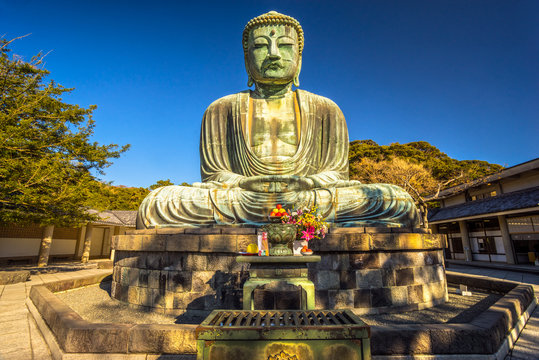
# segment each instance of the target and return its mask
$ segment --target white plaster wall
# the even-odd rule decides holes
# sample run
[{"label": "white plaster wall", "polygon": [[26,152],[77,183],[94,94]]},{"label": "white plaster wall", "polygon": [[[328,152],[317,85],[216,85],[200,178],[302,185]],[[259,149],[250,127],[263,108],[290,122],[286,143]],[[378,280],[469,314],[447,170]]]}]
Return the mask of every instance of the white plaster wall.
[{"label": "white plaster wall", "polygon": [[7,257],[32,256],[38,256],[41,240],[42,239],[36,238],[0,238],[0,257]]},{"label": "white plaster wall", "polygon": [[76,241],[76,239],[55,239],[53,238],[52,244],[50,252],[50,255],[67,255],[65,254],[73,255],[75,251]]}]

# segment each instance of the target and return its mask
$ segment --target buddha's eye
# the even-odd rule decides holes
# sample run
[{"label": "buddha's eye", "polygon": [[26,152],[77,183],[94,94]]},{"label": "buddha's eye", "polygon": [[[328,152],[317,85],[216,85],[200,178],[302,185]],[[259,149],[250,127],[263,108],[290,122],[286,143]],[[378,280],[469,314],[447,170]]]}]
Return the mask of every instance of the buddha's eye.
[{"label": "buddha's eye", "polygon": [[268,44],[266,43],[255,43],[254,46],[256,48],[267,48],[268,46]]}]

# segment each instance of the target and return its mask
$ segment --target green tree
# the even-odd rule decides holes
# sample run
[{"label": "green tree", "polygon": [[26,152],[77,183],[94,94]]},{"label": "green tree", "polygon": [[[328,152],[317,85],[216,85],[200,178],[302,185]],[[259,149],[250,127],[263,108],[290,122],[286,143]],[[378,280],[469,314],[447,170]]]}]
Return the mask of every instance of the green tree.
[{"label": "green tree", "polygon": [[171,182],[170,179],[165,179],[167,180],[159,180],[154,184],[150,186],[149,185],[149,190],[154,190],[160,187],[168,186],[173,185],[175,184]]},{"label": "green tree", "polygon": [[434,146],[424,141],[412,142],[404,144],[397,143],[393,143],[389,145],[379,145],[375,142],[371,140],[355,140],[350,143],[349,159],[350,165],[350,178],[359,178],[363,176],[361,162],[365,159],[369,159],[376,162],[385,161],[390,161],[394,158],[401,158],[412,164],[421,164],[429,171],[434,179],[440,183],[444,183],[453,179],[457,179],[450,183],[451,186],[477,179],[503,169],[502,166],[478,160],[454,160]]},{"label": "green tree", "polygon": [[128,145],[121,147],[115,144],[103,145],[90,141],[95,125],[91,115],[96,106],[85,108],[63,102],[61,96],[74,90],[57,84],[52,80],[45,80],[50,73],[42,67],[42,55],[40,54],[28,61],[10,53],[9,46],[11,42],[0,38],[0,223],[29,222],[45,225],[72,226],[92,219],[84,207],[90,193],[95,186],[95,174],[103,174],[103,169],[112,164],[110,159],[117,158],[128,149]]}]

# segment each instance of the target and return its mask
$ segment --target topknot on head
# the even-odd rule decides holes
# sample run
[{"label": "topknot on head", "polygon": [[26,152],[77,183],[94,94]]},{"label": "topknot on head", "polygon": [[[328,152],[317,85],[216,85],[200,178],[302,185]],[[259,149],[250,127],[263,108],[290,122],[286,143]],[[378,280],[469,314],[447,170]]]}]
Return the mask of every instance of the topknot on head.
[{"label": "topknot on head", "polygon": [[258,26],[279,25],[288,25],[294,27],[296,31],[298,36],[299,54],[301,56],[304,44],[304,35],[303,30],[299,22],[294,18],[287,15],[282,14],[275,11],[270,11],[270,12],[263,14],[252,19],[247,23],[243,31],[243,35],[242,42],[245,55],[247,53],[248,45],[249,34],[251,29]]}]

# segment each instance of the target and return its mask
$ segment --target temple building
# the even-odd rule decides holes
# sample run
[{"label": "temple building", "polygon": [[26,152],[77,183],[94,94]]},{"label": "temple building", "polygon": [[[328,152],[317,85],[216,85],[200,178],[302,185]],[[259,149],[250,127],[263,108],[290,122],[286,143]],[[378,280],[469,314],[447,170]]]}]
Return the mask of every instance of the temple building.
[{"label": "temple building", "polygon": [[534,262],[536,253],[539,253],[539,158],[501,170],[494,174],[463,184],[443,190],[439,193],[440,207],[429,211],[429,224],[434,233],[446,233],[448,242],[446,252],[446,258],[457,260],[491,262],[514,264],[528,264]]},{"label": "temple building", "polygon": [[[52,241],[49,251],[48,261],[102,259],[111,257],[111,241],[113,235],[124,235],[127,229],[135,228],[136,211],[129,211],[107,210],[103,211],[89,210],[89,212],[98,216],[97,220],[78,228],[68,228],[52,227]],[[37,263],[40,246],[47,228],[37,225],[18,225],[0,226],[0,265],[33,264]]]}]

